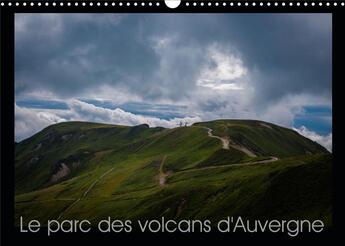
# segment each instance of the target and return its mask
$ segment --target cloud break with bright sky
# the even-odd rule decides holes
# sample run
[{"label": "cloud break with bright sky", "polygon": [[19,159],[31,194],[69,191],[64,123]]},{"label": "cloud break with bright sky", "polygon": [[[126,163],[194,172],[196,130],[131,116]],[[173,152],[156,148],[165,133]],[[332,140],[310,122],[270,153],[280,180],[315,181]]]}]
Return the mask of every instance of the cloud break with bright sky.
[{"label": "cloud break with bright sky", "polygon": [[332,14],[15,14],[15,141],[21,141],[51,124],[67,121],[87,121],[126,125],[148,124],[152,126],[175,127],[180,121],[189,123],[219,119],[252,119],[263,120],[293,129],[332,150]]}]

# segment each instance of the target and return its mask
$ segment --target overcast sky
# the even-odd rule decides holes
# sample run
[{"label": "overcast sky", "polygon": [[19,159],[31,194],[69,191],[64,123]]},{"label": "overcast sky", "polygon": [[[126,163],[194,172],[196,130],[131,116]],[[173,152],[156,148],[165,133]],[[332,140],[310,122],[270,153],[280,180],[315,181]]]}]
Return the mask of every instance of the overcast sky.
[{"label": "overcast sky", "polygon": [[77,120],[129,125],[146,123],[153,126],[175,127],[181,121],[191,122],[228,118],[260,119],[291,128],[331,149],[332,125],[332,62],[332,23],[330,14],[15,14],[15,94],[16,98],[15,113],[15,134],[17,142],[41,130],[48,125],[64,121]]}]

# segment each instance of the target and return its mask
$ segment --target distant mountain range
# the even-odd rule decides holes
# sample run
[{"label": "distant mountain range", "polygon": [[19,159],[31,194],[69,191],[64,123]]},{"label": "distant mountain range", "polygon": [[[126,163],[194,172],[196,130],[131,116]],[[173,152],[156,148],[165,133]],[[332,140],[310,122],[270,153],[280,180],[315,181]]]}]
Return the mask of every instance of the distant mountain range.
[{"label": "distant mountain range", "polygon": [[332,156],[324,147],[300,135],[295,131],[262,121],[248,120],[217,120],[169,129],[158,127],[152,128],[145,124],[133,127],[85,122],[69,122],[52,125],[31,137],[16,144],[15,149],[15,206],[16,224],[22,215],[27,219],[38,219],[43,223],[48,219],[60,219],[77,218],[98,221],[109,216],[120,219],[150,219],[164,217],[174,219],[204,219],[217,220],[229,216],[241,216],[245,218],[266,219],[322,219],[327,224],[331,224],[331,186]]}]

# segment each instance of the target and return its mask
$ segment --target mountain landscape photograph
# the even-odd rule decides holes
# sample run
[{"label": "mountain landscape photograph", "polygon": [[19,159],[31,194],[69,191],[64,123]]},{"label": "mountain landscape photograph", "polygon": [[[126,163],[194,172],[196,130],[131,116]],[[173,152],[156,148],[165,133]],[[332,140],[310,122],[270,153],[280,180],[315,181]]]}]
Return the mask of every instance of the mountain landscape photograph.
[{"label": "mountain landscape photograph", "polygon": [[177,221],[195,219],[216,222],[230,216],[253,220],[321,220],[327,227],[332,225],[332,14],[32,14],[15,14],[15,225],[19,225],[21,216],[27,221],[37,220],[44,224],[50,219],[61,221],[69,219],[86,220],[96,223],[109,217],[120,220],[169,219]]}]

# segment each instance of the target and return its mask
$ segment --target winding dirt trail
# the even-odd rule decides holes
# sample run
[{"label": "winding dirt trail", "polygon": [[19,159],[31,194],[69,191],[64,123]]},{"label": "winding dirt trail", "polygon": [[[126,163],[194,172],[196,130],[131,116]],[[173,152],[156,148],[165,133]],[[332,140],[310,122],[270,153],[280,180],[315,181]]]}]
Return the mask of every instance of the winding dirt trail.
[{"label": "winding dirt trail", "polygon": [[251,151],[243,146],[236,144],[232,141],[231,140],[230,138],[226,137],[222,137],[214,135],[212,133],[213,130],[211,128],[205,127],[204,128],[208,130],[208,136],[212,138],[216,138],[220,140],[221,140],[222,144],[222,148],[224,149],[228,149],[229,151],[229,146],[242,152],[251,157],[256,157],[258,156]]},{"label": "winding dirt trail", "polygon": [[[177,171],[174,173],[184,173],[189,172],[206,170],[218,168],[232,167],[247,166],[262,164],[274,162],[280,160],[276,157],[272,156],[268,159],[263,160],[241,163],[237,163],[225,165],[211,166],[196,168],[189,169]],[[219,139],[222,144],[222,148],[229,150],[231,147],[243,152],[251,157],[256,157],[256,155],[246,148],[242,146],[237,145],[234,143],[228,138],[217,136],[212,134],[213,129],[206,127],[201,127],[207,129],[207,133],[209,137]],[[64,210],[58,216],[57,220],[61,219],[63,215],[74,207],[82,198],[86,197],[89,193],[95,186],[99,182],[109,173],[114,170],[114,167],[104,173],[91,184],[88,188],[82,195],[81,197],[77,199],[72,203]],[[164,172],[164,165],[168,155],[164,155],[160,164],[158,177],[159,181],[159,185],[162,186],[166,185],[166,181],[167,177],[172,173]],[[178,208],[176,216],[178,217],[181,212],[184,205],[185,205],[186,201],[184,198]]]},{"label": "winding dirt trail", "polygon": [[[188,172],[208,170],[212,169],[230,167],[248,166],[261,164],[265,164],[277,161],[278,159],[279,158],[275,157],[272,156],[268,159],[263,160],[241,163],[230,164],[226,165],[210,166],[198,168],[194,168],[185,170],[176,171],[175,173],[184,173]],[[207,133],[209,137],[218,139],[220,140],[222,144],[222,148],[228,150],[230,149],[229,146],[243,152],[249,156],[252,157],[256,157],[256,155],[246,148],[235,144],[230,142],[229,138],[222,137],[211,134],[213,130],[211,128],[203,127],[207,129]],[[164,172],[164,165],[167,156],[165,155],[162,160],[159,169],[159,185],[163,187],[166,183],[166,179],[169,174]],[[183,198],[180,203],[177,209],[175,216],[175,218],[178,218],[182,212],[186,204],[187,200]],[[165,211],[169,211],[170,208],[169,208]]]},{"label": "winding dirt trail", "polygon": [[73,208],[82,198],[87,196],[91,189],[108,174],[115,169],[114,168],[114,167],[104,173],[91,184],[88,188],[83,194],[80,198],[77,199],[64,210],[60,213],[57,219],[57,220],[61,219],[62,216],[67,212]]},{"label": "winding dirt trail", "polygon": [[195,168],[182,170],[175,172],[178,173],[184,173],[189,172],[206,170],[219,168],[234,167],[250,166],[253,165],[264,164],[274,162],[279,160],[279,158],[271,156],[270,159],[263,160],[259,161],[248,162],[240,163],[236,163],[224,165],[206,166],[207,167]]},{"label": "winding dirt trail", "polygon": [[164,186],[166,183],[166,177],[169,175],[166,173],[164,173],[164,164],[166,160],[167,156],[168,155],[165,155],[162,160],[159,168],[159,184],[160,186]]},{"label": "winding dirt trail", "polygon": [[81,198],[76,199],[71,205],[70,205],[64,210],[60,213],[57,219],[58,220],[60,220],[63,215],[64,214],[70,210],[79,202]]},{"label": "winding dirt trail", "polygon": [[230,143],[228,138],[223,138],[212,134],[212,131],[214,131],[210,128],[205,127],[206,130],[207,128],[208,132],[207,132],[209,137],[219,139],[222,143],[222,148],[225,149],[229,149],[229,145]]},{"label": "winding dirt trail", "polygon": [[86,197],[87,195],[94,186],[101,180],[109,173],[114,170],[114,167],[110,169],[104,173],[90,185],[88,189],[84,192],[83,197]]},{"label": "winding dirt trail", "polygon": [[[256,161],[247,162],[239,163],[235,163],[224,165],[218,165],[195,168],[187,169],[174,172],[177,173],[182,173],[189,172],[206,170],[218,168],[246,166],[256,165],[260,164],[264,164],[274,162],[279,160],[279,158],[272,156],[271,155],[268,159]],[[230,150],[229,146],[243,152],[249,156],[252,157],[258,157],[252,152],[244,147],[231,142],[229,138],[217,136],[212,133],[213,129],[206,127],[201,127],[207,129],[207,133],[209,137],[218,139],[220,140],[222,144],[222,148],[225,149]],[[167,177],[171,174],[164,172],[164,165],[166,161],[167,155],[165,155],[160,163],[158,179],[159,177],[159,185],[162,186],[166,185],[166,181]]]}]

